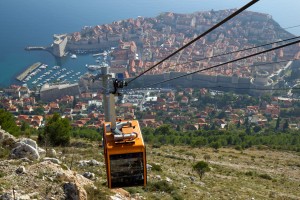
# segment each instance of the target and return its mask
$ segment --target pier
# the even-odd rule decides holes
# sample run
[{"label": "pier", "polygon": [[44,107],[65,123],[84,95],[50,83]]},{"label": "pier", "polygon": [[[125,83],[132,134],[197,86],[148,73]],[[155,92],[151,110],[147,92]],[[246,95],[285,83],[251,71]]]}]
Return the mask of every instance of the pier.
[{"label": "pier", "polygon": [[47,47],[37,46],[29,46],[24,49],[28,51],[35,50],[48,50],[48,48]]},{"label": "pier", "polygon": [[17,80],[22,81],[26,78],[26,76],[30,74],[32,72],[42,64],[41,62],[37,62],[35,63],[30,66],[23,72],[18,76],[16,78]]}]

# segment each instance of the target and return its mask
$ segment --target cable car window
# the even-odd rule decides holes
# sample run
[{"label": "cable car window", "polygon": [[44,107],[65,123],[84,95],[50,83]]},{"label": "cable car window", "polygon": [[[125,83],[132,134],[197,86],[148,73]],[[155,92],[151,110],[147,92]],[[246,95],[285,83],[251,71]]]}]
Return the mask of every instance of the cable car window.
[{"label": "cable car window", "polygon": [[124,187],[133,186],[144,185],[144,172],[143,157],[143,153],[130,153],[128,154],[124,154],[110,155],[110,160],[111,182],[111,186],[114,187]]}]

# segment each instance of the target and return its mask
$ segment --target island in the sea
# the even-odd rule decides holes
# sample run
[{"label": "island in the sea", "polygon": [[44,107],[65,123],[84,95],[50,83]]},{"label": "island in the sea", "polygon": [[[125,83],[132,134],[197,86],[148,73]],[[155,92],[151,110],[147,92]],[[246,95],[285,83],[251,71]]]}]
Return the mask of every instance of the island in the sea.
[{"label": "island in the sea", "polygon": [[[98,52],[105,49],[110,49],[111,58],[109,65],[124,73],[127,78],[134,77],[179,48],[217,23],[235,11],[235,9],[229,10],[198,12],[190,14],[163,13],[154,18],[137,17],[136,19],[121,20],[108,24],[93,26],[86,26],[79,32],[54,36],[55,40],[50,49],[53,54],[58,57],[64,56],[66,52],[82,53],[91,52]],[[264,50],[265,47],[257,48],[233,54],[211,58],[210,57],[225,53],[234,51],[293,37],[292,34],[281,28],[279,24],[274,21],[270,15],[256,12],[246,11],[199,40],[148,73],[141,80],[145,82],[154,82],[174,77],[184,73],[191,72],[222,63]],[[215,86],[219,85],[231,87],[263,87],[273,89],[279,81],[274,82],[279,70],[293,63],[267,64],[275,61],[296,59],[300,58],[299,47],[295,45],[290,47],[274,51],[223,66],[198,74],[180,80],[181,84],[190,86],[200,84],[210,86]],[[258,66],[261,62],[265,65]]]}]

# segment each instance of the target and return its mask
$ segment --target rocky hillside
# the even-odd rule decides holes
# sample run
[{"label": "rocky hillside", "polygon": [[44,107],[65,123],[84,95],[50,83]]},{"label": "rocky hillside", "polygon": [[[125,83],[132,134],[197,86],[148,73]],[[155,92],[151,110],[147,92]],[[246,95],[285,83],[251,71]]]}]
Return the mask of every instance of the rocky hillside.
[{"label": "rocky hillside", "polygon": [[[1,146],[0,157],[0,199],[95,199],[111,199],[115,200],[126,199],[300,199],[299,187],[300,183],[300,154],[293,152],[283,152],[271,150],[263,146],[242,151],[229,148],[216,150],[209,148],[193,148],[182,146],[166,146],[148,145],[147,149],[148,169],[148,187],[136,187],[111,190],[106,187],[106,175],[102,151],[98,144],[81,140],[73,140],[70,147],[48,148],[47,152],[36,145],[35,141],[27,138],[17,139],[4,131],[0,131],[0,142]],[[199,161],[204,161],[208,163],[210,171],[205,173],[201,180],[196,170],[192,166]]]},{"label": "rocky hillside", "polygon": [[[106,191],[105,187],[101,185],[101,189],[97,188],[94,183],[99,177],[96,177],[95,174],[88,171],[93,169],[97,171],[99,168],[103,168],[104,164],[94,159],[86,160],[79,160],[75,162],[68,163],[69,159],[74,159],[75,155],[74,148],[58,148],[58,154],[55,149],[50,149],[47,151],[39,147],[34,140],[27,138],[18,139],[1,129],[0,134],[0,200],[11,200],[16,199],[20,200],[35,199],[58,199],[81,200],[90,199],[86,190],[95,191],[103,190],[103,199],[113,199],[115,198],[114,194],[123,199],[129,193],[121,190]],[[83,173],[80,173],[70,169],[73,166],[77,165]],[[71,149],[71,157],[68,152]],[[84,152],[81,156],[84,157]],[[99,158],[99,153],[97,157]]]}]

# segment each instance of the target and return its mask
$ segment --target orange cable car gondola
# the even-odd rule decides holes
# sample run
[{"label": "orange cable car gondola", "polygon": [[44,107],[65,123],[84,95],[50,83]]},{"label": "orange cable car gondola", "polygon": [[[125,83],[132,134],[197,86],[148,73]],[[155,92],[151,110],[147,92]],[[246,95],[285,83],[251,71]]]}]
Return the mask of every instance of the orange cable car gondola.
[{"label": "orange cable car gondola", "polygon": [[120,135],[115,135],[110,131],[111,124],[110,122],[106,123],[105,122],[103,139],[104,145],[104,153],[106,165],[107,179],[108,187],[111,188],[119,187],[142,186],[146,186],[147,180],[146,155],[146,150],[145,146],[140,129],[139,124],[137,120],[127,122],[125,121],[118,122],[123,127],[121,128],[122,134]]},{"label": "orange cable car gondola", "polygon": [[[113,81],[114,91],[108,94],[103,95],[105,115],[105,121],[103,131],[103,144],[107,178],[107,184],[109,188],[140,186],[146,186],[147,182],[147,177],[146,148],[143,139],[139,124],[137,120],[122,121],[116,122],[115,101],[115,95],[118,95],[118,89],[123,87],[126,83],[121,76]],[[104,67],[101,70],[102,74],[98,76],[102,78],[104,89],[108,84],[108,78],[112,76],[108,72],[108,68]]]}]

